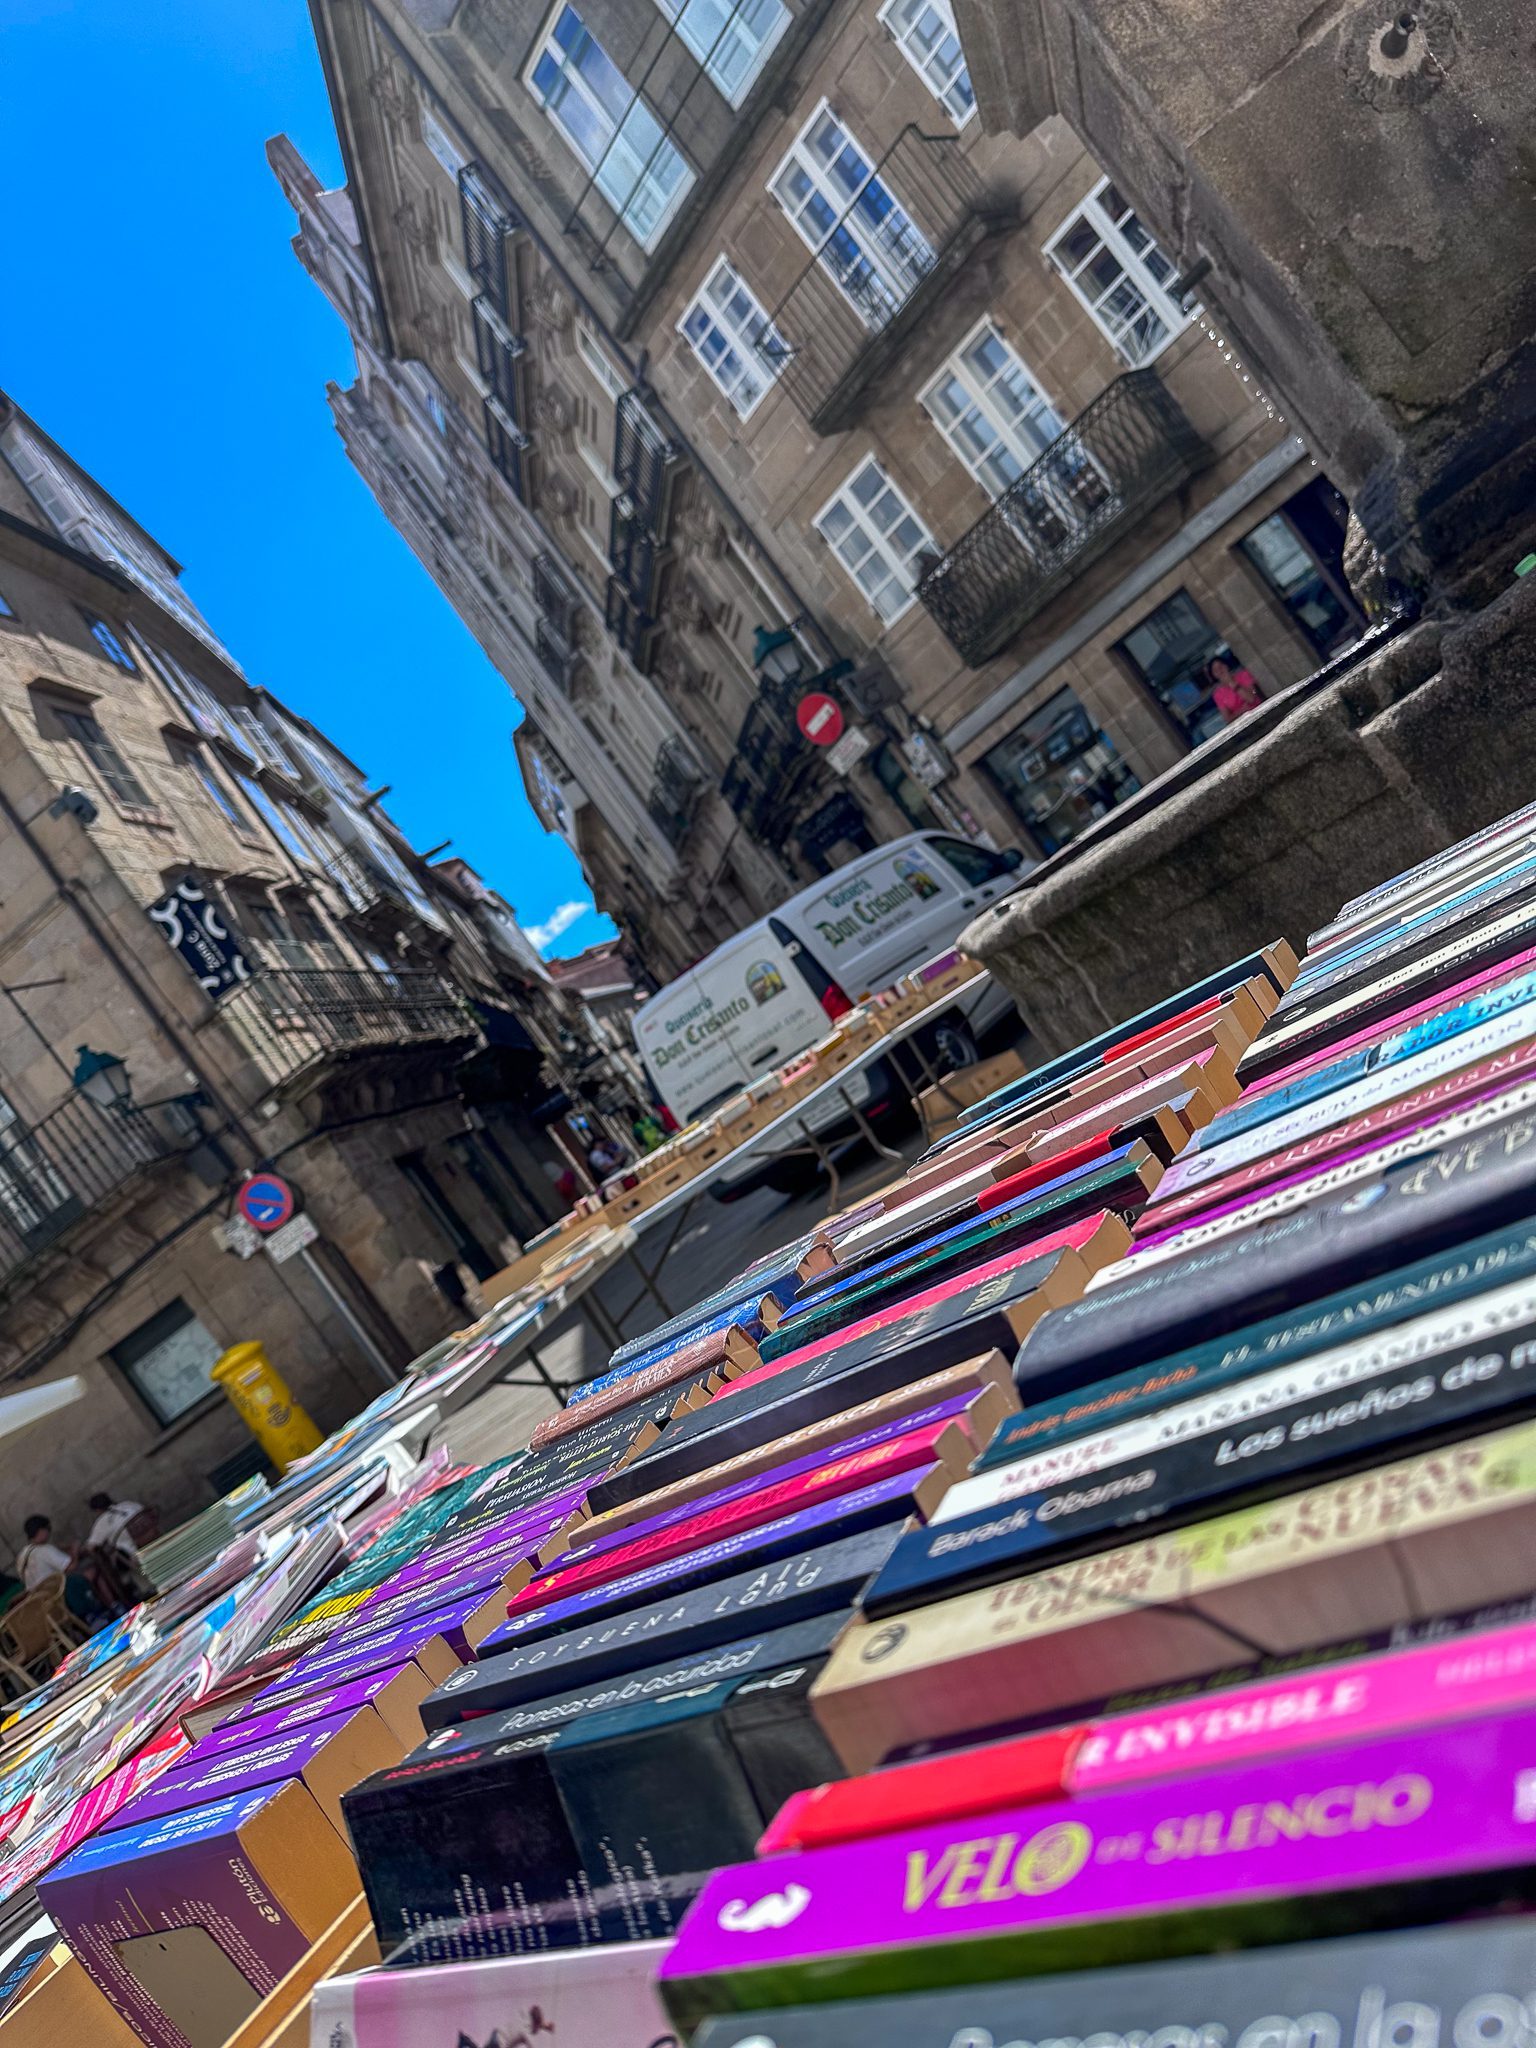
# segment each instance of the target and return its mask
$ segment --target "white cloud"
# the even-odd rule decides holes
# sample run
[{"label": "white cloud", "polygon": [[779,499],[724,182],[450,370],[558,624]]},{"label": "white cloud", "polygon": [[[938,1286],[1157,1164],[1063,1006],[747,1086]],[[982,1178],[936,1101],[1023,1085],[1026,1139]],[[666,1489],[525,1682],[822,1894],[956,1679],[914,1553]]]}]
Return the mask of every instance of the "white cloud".
[{"label": "white cloud", "polygon": [[543,922],[525,927],[526,937],[540,953],[547,953],[566,931],[595,908],[591,900],[573,900],[562,904]]}]

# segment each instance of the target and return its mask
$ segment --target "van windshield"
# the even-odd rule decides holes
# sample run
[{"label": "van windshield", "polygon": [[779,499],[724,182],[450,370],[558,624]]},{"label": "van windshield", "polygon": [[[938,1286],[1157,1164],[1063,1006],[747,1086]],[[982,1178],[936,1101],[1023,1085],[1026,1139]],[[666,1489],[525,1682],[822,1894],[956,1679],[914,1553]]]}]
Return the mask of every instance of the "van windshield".
[{"label": "van windshield", "polygon": [[1012,865],[1001,855],[969,842],[955,838],[935,837],[929,843],[938,849],[943,858],[967,886],[981,886],[1013,871]]}]

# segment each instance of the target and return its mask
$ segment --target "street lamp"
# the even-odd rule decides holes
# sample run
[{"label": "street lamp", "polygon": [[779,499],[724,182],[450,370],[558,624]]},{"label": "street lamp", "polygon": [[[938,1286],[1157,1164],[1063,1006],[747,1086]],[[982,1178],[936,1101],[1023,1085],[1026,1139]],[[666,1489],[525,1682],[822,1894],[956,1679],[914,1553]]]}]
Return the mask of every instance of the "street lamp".
[{"label": "street lamp", "polygon": [[74,1087],[99,1107],[106,1109],[125,1109],[131,1102],[132,1088],[131,1079],[124,1061],[116,1055],[99,1052],[83,1045],[77,1048],[77,1064],[72,1077]]},{"label": "street lamp", "polygon": [[759,625],[754,632],[753,665],[766,684],[779,689],[786,689],[800,679],[804,671],[804,657],[793,628],[785,627],[772,631]]}]

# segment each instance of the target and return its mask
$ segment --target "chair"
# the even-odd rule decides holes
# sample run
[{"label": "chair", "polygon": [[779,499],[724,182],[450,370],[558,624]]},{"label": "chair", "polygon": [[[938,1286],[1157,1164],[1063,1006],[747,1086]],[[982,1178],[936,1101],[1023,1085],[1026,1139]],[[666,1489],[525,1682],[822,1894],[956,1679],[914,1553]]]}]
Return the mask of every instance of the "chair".
[{"label": "chair", "polygon": [[56,1578],[39,1586],[12,1603],[0,1616],[0,1657],[8,1674],[20,1681],[26,1691],[47,1680],[70,1645],[60,1640],[51,1616],[55,1600],[62,1605],[63,1580]]},{"label": "chair", "polygon": [[48,1619],[61,1658],[73,1648],[89,1639],[97,1626],[83,1620],[71,1611],[65,1599],[65,1583],[63,1578],[56,1577],[37,1590],[49,1592]]}]

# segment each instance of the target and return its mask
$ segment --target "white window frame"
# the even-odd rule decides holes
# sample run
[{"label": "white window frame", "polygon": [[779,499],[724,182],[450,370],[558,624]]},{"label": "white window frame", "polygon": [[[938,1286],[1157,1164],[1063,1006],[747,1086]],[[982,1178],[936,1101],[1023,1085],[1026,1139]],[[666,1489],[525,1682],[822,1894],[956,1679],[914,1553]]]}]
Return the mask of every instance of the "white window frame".
[{"label": "white window frame", "polygon": [[[635,90],[570,0],[554,0],[523,75],[524,85],[568,150],[590,172],[593,184],[619,216],[620,224],[647,253],[656,246],[697,177],[687,157],[666,132],[644,94]],[[626,192],[612,193],[604,183],[603,167],[615,162],[614,149],[637,116],[657,130],[662,146],[676,158],[681,174],[669,192],[652,183],[653,170],[644,168]],[[566,54],[555,40],[557,27],[568,10],[575,18],[597,52],[620,78],[631,96],[624,115],[617,123],[577,70],[567,64]],[[546,58],[552,59],[556,70],[601,125],[613,125],[596,161],[590,161],[577,130],[562,119],[560,109],[537,82],[537,72]],[[655,221],[645,233],[634,216],[637,197],[648,188],[659,196]],[[642,147],[631,140],[627,147],[644,165],[650,161],[653,145]]]},{"label": "white window frame", "polygon": [[576,346],[585,366],[594,380],[611,400],[616,402],[629,387],[626,378],[612,362],[595,337],[586,326],[579,322],[575,326]]},{"label": "white window frame", "polygon": [[1066,423],[1029,367],[991,313],[986,315],[973,327],[920,394],[919,401],[951,451],[993,500],[1003,494],[984,473],[983,468],[935,410],[938,388],[951,377],[959,382],[1000,445],[1007,449],[1026,471],[1044,450],[1026,451],[1016,433],[1014,424],[992,398],[997,379],[983,386],[965,360],[967,354],[989,330],[1037,395],[1040,411],[1029,416],[1048,415],[1055,427],[1043,444],[1047,447],[1065,428]]},{"label": "white window frame", "polygon": [[[678,334],[742,420],[751,417],[780,374],[787,349],[757,297],[731,259],[721,253],[677,322]],[[728,342],[729,350],[756,370],[761,382],[750,403],[743,406],[738,400],[739,379],[724,370],[724,358],[711,360],[689,329],[689,324],[699,312]],[[741,324],[726,307],[709,296],[724,272],[729,274],[728,297],[744,296],[753,308],[747,324]],[[770,340],[778,344],[778,356],[762,345]],[[759,331],[755,338],[750,329],[754,323]]]},{"label": "white window frame", "polygon": [[[790,24],[791,17],[782,0],[655,0],[662,13],[674,26],[681,41],[704,67],[707,76],[733,108],[740,106],[749,94],[768,59]],[[740,18],[751,7],[774,9],[772,28],[756,42],[733,81],[722,63],[721,35],[728,50],[745,50],[749,37],[757,33]],[[700,30],[698,18],[723,10],[726,17],[722,30]]]},{"label": "white window frame", "polygon": [[[949,0],[884,0],[877,17],[927,90],[959,128],[963,128],[977,112],[974,88]],[[959,52],[959,62],[942,81],[937,83],[931,60],[916,43],[917,16],[928,10],[946,24]],[[958,112],[950,96],[963,77],[970,103]]]},{"label": "white window frame", "polygon": [[[821,99],[767,180],[767,190],[807,247],[818,258],[865,324],[878,331],[906,303],[933,260],[934,252],[893,189],[876,175],[876,160],[837,113],[827,98]],[[877,182],[890,199],[891,205],[929,255],[929,264],[915,274],[892,258],[877,239],[860,236],[848,223],[850,214],[856,213],[857,200]],[[865,174],[850,198],[827,180],[806,140],[825,117],[840,129],[844,145],[864,161]],[[833,226],[822,235],[808,228],[801,212],[795,211],[778,187],[797,168],[835,215]],[[867,296],[863,301],[849,286],[841,267],[827,255],[839,228],[850,235],[876,286],[877,318]]]},{"label": "white window frame", "polygon": [[[1068,215],[1044,244],[1043,252],[1048,263],[1060,274],[1121,358],[1136,368],[1153,362],[1194,318],[1196,308],[1186,314],[1169,286],[1177,280],[1176,268],[1154,241],[1130,204],[1122,215],[1111,214],[1102,199],[1113,183],[1106,175]],[[1097,294],[1080,282],[1090,256],[1073,271],[1057,252],[1064,239],[1080,222],[1087,224],[1120,266],[1121,278],[1127,280],[1165,331],[1151,347],[1134,341],[1134,323],[1109,316],[1102,310],[1115,285]],[[1133,220],[1160,261],[1169,265],[1169,282],[1161,282],[1124,227]]]},{"label": "white window frame", "polygon": [[456,185],[460,173],[465,167],[468,159],[461,151],[446,127],[423,102],[419,118],[421,139],[427,150]]},{"label": "white window frame", "polygon": [[[885,627],[893,625],[916,603],[916,575],[910,575],[910,566],[921,552],[939,552],[923,520],[879,458],[871,453],[857,463],[839,488],[814,517],[813,525],[838,561],[839,567]],[[850,530],[857,532],[869,545],[865,560],[871,552],[881,558],[889,572],[889,579],[907,592],[902,604],[887,616],[857,577],[855,570],[839,551],[838,540],[827,532],[825,523],[840,505],[850,514]],[[872,468],[885,488],[891,491],[900,504],[902,514],[918,527],[921,541],[904,557],[899,556],[853,493],[855,482]]]}]

